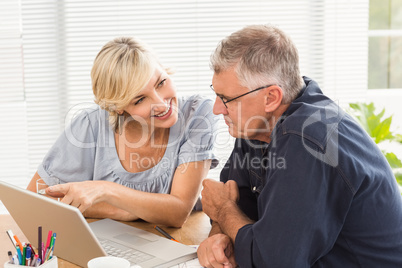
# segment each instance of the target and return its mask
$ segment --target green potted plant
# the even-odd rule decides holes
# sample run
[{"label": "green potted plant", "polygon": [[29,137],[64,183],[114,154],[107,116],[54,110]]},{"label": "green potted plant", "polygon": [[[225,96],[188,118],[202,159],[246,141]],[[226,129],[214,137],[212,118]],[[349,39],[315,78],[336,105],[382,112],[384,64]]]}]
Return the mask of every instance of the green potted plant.
[{"label": "green potted plant", "polygon": [[[377,144],[387,141],[389,142],[402,144],[402,134],[393,134],[390,128],[392,121],[392,116],[383,119],[385,112],[385,108],[379,113],[375,114],[375,107],[373,103],[365,104],[367,103],[356,103],[349,103],[351,113],[373,139]],[[390,165],[394,172],[394,174],[399,185],[402,186],[402,163],[395,153],[382,150],[383,153]]]}]

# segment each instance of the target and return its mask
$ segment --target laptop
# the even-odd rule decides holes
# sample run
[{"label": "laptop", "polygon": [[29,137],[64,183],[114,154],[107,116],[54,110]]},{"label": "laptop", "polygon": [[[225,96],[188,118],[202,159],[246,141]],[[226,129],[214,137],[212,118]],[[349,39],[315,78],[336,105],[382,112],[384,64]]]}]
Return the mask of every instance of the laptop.
[{"label": "laptop", "polygon": [[122,257],[130,261],[131,265],[138,265],[144,268],[153,267],[169,267],[197,258],[196,249],[168,239],[116,221],[109,219],[100,220],[88,224],[82,214],[77,208],[4,182],[0,181],[0,199],[3,203],[28,240],[34,247],[38,249],[38,226],[42,226],[42,241],[46,242],[48,230],[57,234],[54,255],[80,266],[87,267],[87,262],[92,258],[109,255]]}]

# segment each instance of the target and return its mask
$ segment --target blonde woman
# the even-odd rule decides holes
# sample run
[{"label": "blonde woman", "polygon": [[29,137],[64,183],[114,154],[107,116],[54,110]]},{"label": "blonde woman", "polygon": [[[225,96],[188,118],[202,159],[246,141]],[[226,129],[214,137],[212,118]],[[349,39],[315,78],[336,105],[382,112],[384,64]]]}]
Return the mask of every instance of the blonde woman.
[{"label": "blonde woman", "polygon": [[196,96],[181,98],[177,97],[175,87],[169,75],[148,47],[138,40],[122,37],[109,42],[103,47],[96,57],[91,74],[93,91],[95,96],[96,107],[84,111],[75,117],[47,154],[28,186],[29,190],[36,191],[35,183],[39,178],[49,185],[50,178],[56,177],[60,184],[47,188],[46,193],[52,197],[62,196],[61,202],[77,207],[86,217],[107,218],[129,221],[139,219],[155,223],[178,227],[184,223],[195,205],[200,193],[201,183],[210,169],[218,165],[212,150],[216,119],[212,113],[213,101]]}]

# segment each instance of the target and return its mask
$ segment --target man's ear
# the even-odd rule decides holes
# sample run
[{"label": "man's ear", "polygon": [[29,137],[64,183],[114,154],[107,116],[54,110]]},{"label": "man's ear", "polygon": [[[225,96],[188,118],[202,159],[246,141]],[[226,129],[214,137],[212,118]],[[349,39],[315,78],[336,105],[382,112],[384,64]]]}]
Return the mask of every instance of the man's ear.
[{"label": "man's ear", "polygon": [[264,95],[265,104],[264,102],[265,108],[265,112],[270,113],[271,113],[278,109],[279,106],[281,105],[283,97],[283,93],[281,88],[279,86],[275,85],[270,87],[265,90],[265,97]]}]

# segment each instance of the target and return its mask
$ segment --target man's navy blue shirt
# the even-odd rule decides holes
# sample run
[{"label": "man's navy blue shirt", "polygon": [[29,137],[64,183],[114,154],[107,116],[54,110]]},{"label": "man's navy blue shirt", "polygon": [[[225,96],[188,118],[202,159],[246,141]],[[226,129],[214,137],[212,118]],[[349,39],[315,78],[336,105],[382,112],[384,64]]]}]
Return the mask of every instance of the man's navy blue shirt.
[{"label": "man's navy blue shirt", "polygon": [[402,267],[402,202],[401,195],[389,164],[374,142],[354,120],[321,92],[316,82],[304,76],[306,86],[285,112],[272,133],[270,144],[258,141],[237,139],[232,153],[221,174],[221,181],[235,180],[239,187],[240,196],[239,205],[243,212],[256,222],[240,228],[235,241],[235,258],[240,267],[337,267],[375,267]]}]

